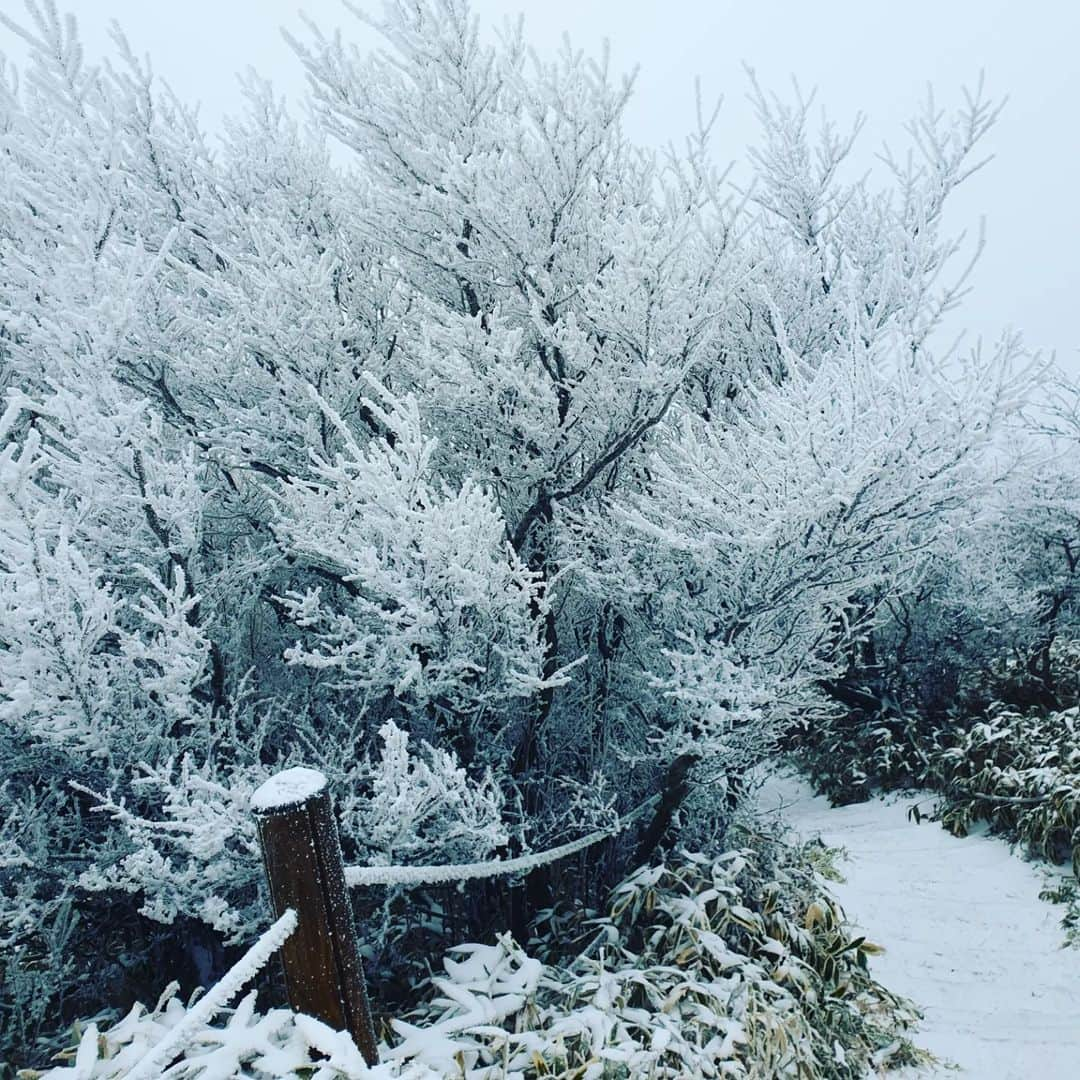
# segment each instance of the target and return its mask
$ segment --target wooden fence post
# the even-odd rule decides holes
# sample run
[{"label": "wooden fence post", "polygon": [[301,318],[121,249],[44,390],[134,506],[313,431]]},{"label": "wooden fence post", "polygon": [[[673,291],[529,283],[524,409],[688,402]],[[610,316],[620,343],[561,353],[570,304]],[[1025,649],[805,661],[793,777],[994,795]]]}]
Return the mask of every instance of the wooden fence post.
[{"label": "wooden fence post", "polygon": [[370,1067],[379,1060],[348,893],[345,885],[341,849],[325,776],[313,769],[291,768],[267,780],[252,795],[251,806],[255,815],[275,918],[291,907],[297,913],[298,925],[281,950],[290,1003],[294,1010],[314,1016],[338,1030],[347,1030]]}]

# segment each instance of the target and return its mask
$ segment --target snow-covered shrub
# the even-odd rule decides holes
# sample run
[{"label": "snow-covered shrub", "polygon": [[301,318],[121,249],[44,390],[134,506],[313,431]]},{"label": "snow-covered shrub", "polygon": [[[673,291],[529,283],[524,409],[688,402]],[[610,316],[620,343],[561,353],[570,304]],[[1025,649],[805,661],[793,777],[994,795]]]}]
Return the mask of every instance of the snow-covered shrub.
[{"label": "snow-covered shrub", "polygon": [[[576,925],[587,947],[537,1005],[545,1035],[559,1046],[550,1070],[559,1076],[620,1074],[677,1077],[692,1075],[862,1077],[869,1065],[910,1063],[915,1053],[902,1035],[917,1014],[874,982],[867,973],[867,956],[878,948],[848,930],[841,911],[806,866],[804,853],[788,853],[769,867],[770,858],[749,849],[715,858],[682,854],[666,865],[639,870],[613,893],[609,915]],[[571,927],[556,920],[553,929],[563,934]]]},{"label": "snow-covered shrub", "polygon": [[[75,1024],[76,1045],[56,1056],[71,1063],[43,1071],[23,1070],[21,1077],[55,1080],[153,1080],[165,1076],[179,1080],[225,1080],[245,1076],[293,1080],[303,1078],[385,1078],[406,1076],[421,1080],[435,1080],[435,1073],[419,1069],[368,1068],[348,1033],[336,1031],[312,1017],[279,1008],[264,1014],[256,1013],[257,990],[249,991],[234,1009],[228,1004],[257,974],[296,927],[296,914],[291,910],[282,915],[208,993],[196,992],[185,1005],[178,997],[179,984],[170,982],[151,1011],[137,1004],[120,1021],[101,1030],[96,1022]],[[225,1014],[224,1023],[213,1023],[218,1014]]]},{"label": "snow-covered shrub", "polygon": [[[234,1008],[223,1010],[223,1023],[204,1023],[192,1029],[192,1038],[176,1060],[152,1075],[178,1080],[231,1080],[235,1077],[257,1077],[263,1080],[380,1080],[403,1077],[413,1080],[442,1080],[442,1073],[390,1066],[368,1069],[347,1033],[335,1031],[312,1017],[295,1014],[288,1008],[257,1012],[257,991],[250,991]],[[58,1056],[66,1063],[42,1070],[24,1070],[21,1075],[32,1080],[124,1080],[147,1053],[183,1023],[200,997],[195,994],[185,1006],[174,982],[165,989],[152,1011],[137,1004],[120,1022],[99,1029],[97,1023],[77,1024],[72,1031],[77,1043]]]},{"label": "snow-covered shrub", "polygon": [[1076,875],[1076,879],[1060,877],[1051,877],[1044,889],[1040,891],[1040,899],[1063,906],[1065,910],[1061,916],[1061,925],[1065,935],[1063,945],[1080,948],[1080,879],[1080,875]]},{"label": "snow-covered shrub", "polygon": [[917,786],[928,782],[927,767],[931,754],[940,745],[942,733],[911,715],[878,715],[866,718],[859,715],[841,714],[826,718],[816,725],[800,728],[793,741],[795,760],[818,790],[829,798],[835,806],[865,801],[874,791]]},{"label": "snow-covered shrub", "polygon": [[1080,879],[1080,707],[1058,711],[1020,713],[1005,707],[997,707],[949,746],[932,755],[927,772],[928,778],[946,794],[947,803],[941,815],[944,826],[963,836],[974,821],[986,821],[1049,861],[1071,862],[1075,875]]},{"label": "snow-covered shrub", "polygon": [[[180,916],[207,924],[231,945],[251,937],[265,919],[264,873],[250,803],[251,793],[274,771],[262,765],[214,770],[187,757],[180,762],[166,761],[157,769],[145,765],[132,785],[156,811],[153,817],[138,817],[122,803],[78,785],[95,802],[90,811],[107,815],[120,826],[124,837],[116,859],[103,868],[91,867],[80,876],[78,886],[91,892],[124,891],[142,899],[141,915],[171,926]],[[350,859],[367,866],[409,861],[428,864],[483,859],[508,841],[502,796],[490,775],[473,776],[461,767],[454,755],[422,743],[417,754],[410,749],[408,734],[389,721],[380,729],[381,749],[376,759],[365,758],[346,766],[323,763],[336,788],[346,792],[338,807],[343,843]]]},{"label": "snow-covered shrub", "polygon": [[509,836],[503,814],[503,795],[490,772],[481,776],[469,775],[452,754],[422,742],[419,755],[410,751],[408,734],[389,721],[378,731],[382,742],[379,761],[365,764],[360,790],[370,792],[365,798],[353,793],[339,808],[346,837],[362,846],[364,865],[390,865],[411,862],[426,864],[466,862],[484,858],[508,842]]}]

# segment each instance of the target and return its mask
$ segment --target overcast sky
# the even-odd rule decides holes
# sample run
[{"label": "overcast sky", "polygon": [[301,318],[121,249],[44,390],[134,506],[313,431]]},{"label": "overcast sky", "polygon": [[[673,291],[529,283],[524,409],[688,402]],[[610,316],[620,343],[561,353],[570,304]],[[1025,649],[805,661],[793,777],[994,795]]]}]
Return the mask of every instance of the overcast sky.
[{"label": "overcast sky", "polygon": [[[987,245],[960,323],[974,336],[994,338],[1008,325],[1022,330],[1030,347],[1053,349],[1073,371],[1080,371],[1080,324],[1072,313],[1080,297],[1080,149],[1078,145],[1080,5],[1068,0],[892,0],[820,0],[816,2],[697,0],[474,0],[474,10],[487,25],[524,12],[527,38],[541,51],[555,47],[565,31],[577,46],[596,53],[608,38],[616,69],[641,68],[626,124],[633,138],[655,146],[681,137],[693,122],[694,78],[700,76],[707,96],[725,95],[717,146],[719,157],[738,160],[756,136],[741,65],[752,65],[765,86],[786,92],[794,75],[843,127],[860,109],[869,119],[861,140],[860,161],[870,162],[883,141],[903,145],[903,125],[933,83],[940,104],[954,104],[984,69],[990,94],[1010,100],[986,146],[996,159],[957,194],[951,220],[957,229],[987,218]],[[207,126],[213,129],[240,100],[235,73],[250,64],[296,102],[305,92],[301,69],[279,33],[282,26],[299,29],[298,5],[324,27],[340,26],[362,44],[372,35],[334,0],[97,0],[58,0],[60,8],[76,12],[91,59],[108,49],[105,30],[110,18],[119,19],[136,51],[150,53],[155,69],[183,98],[200,101]],[[19,60],[21,48],[0,28],[0,48]],[[378,12],[379,0],[359,0],[369,11]]]}]

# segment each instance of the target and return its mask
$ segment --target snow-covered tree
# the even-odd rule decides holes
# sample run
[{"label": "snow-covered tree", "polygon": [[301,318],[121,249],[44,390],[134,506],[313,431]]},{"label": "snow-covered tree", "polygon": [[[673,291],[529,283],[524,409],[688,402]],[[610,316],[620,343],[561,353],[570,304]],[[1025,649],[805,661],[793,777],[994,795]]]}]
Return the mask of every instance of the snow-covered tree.
[{"label": "snow-covered tree", "polygon": [[1080,390],[1044,367],[1043,390],[1007,429],[988,463],[994,478],[967,528],[938,538],[933,547],[933,564],[916,599],[894,608],[885,639],[898,684],[915,708],[940,714],[960,706],[975,714],[996,699],[1017,707],[1068,707],[1078,691],[1069,656],[1076,640],[1080,575],[1080,475],[1077,468],[1078,431],[1075,416]]}]

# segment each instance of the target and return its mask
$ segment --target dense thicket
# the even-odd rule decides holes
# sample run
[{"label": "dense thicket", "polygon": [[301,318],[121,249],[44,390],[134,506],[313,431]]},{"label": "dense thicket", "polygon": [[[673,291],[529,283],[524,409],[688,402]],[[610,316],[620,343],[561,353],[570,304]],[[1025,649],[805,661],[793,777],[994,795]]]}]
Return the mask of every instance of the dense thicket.
[{"label": "dense thicket", "polygon": [[[351,861],[451,861],[543,846],[658,797],[639,832],[560,872],[558,895],[589,903],[664,844],[719,849],[744,775],[784,738],[896,707],[922,714],[948,706],[958,670],[1015,660],[1035,694],[1053,696],[1049,651],[1075,629],[1078,495],[1074,390],[1027,413],[1038,373],[1013,339],[964,359],[934,354],[934,332],[963,284],[941,214],[995,113],[980,96],[949,116],[929,104],[912,126],[912,154],[886,161],[884,188],[842,179],[851,138],[809,125],[810,104],[754,93],[763,127],[749,190],[737,193],[714,167],[707,116],[680,150],[659,156],[630,144],[620,125],[631,86],[572,50],[536,59],[517,35],[488,46],[461,0],[400,0],[379,23],[388,51],[364,55],[314,29],[295,47],[310,79],[316,125],[301,128],[264,83],[249,79],[246,109],[211,147],[190,110],[156,82],[118,34],[114,67],[86,64],[73,28],[47,4],[29,13],[30,65],[0,78],[0,936],[0,1045],[23,1047],[73,1013],[97,1009],[105,986],[156,995],[161,966],[205,980],[265,919],[246,797],[274,769],[301,761],[331,775]],[[552,901],[554,881],[537,874],[513,893],[452,893],[405,914],[393,893],[376,911],[378,964],[392,964],[401,934],[516,927]]]}]

